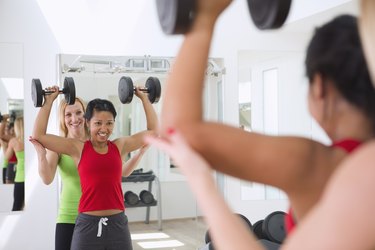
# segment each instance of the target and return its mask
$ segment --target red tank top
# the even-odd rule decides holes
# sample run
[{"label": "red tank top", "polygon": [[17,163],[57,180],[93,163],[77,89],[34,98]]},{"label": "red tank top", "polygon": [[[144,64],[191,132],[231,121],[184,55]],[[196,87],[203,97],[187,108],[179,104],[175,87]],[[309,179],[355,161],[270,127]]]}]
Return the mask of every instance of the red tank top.
[{"label": "red tank top", "polygon": [[[357,147],[361,145],[361,142],[357,140],[349,139],[345,139],[333,143],[332,146],[332,147],[336,147],[341,148],[347,152],[348,153],[350,153],[354,151]],[[285,229],[288,235],[289,234],[290,234],[293,229],[296,225],[296,224],[295,220],[293,216],[293,212],[291,207],[285,217]]]},{"label": "red tank top", "polygon": [[90,211],[116,209],[125,210],[124,201],[121,184],[122,176],[122,159],[117,147],[114,143],[108,141],[108,150],[106,154],[97,153],[93,147],[91,141],[86,141],[82,153],[81,159],[78,166],[78,171],[80,176],[82,195],[79,204],[79,213]]},{"label": "red tank top", "polygon": [[17,158],[14,152],[8,162],[11,163],[12,163],[16,164],[17,162]]}]

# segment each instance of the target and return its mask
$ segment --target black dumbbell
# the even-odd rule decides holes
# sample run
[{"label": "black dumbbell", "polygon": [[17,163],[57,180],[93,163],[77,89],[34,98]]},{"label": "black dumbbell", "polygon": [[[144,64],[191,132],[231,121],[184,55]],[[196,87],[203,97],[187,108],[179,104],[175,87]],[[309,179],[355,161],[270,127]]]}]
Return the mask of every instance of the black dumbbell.
[{"label": "black dumbbell", "polygon": [[[167,34],[183,34],[189,31],[195,15],[197,3],[198,0],[157,0],[156,3],[159,21],[163,31]],[[284,23],[288,15],[291,4],[291,0],[247,0],[250,15],[256,27],[260,29],[275,29],[281,27]]]},{"label": "black dumbbell", "polygon": [[264,239],[265,237],[263,236],[262,225],[264,220],[260,220],[255,223],[254,222],[253,228],[253,232],[256,237],[260,240],[260,239]]},{"label": "black dumbbell", "polygon": [[[122,76],[119,82],[118,91],[118,93],[120,101],[124,104],[130,103],[132,101],[135,89],[134,86],[133,82],[131,78],[126,76]],[[148,93],[148,97],[151,103],[156,103],[159,101],[161,94],[161,85],[159,79],[156,77],[149,77],[146,81],[145,87],[144,88],[140,88],[141,91]]]},{"label": "black dumbbell", "polygon": [[146,190],[143,190],[141,191],[139,196],[141,201],[146,204],[151,204],[155,201],[154,197],[152,193]]},{"label": "black dumbbell", "polygon": [[[43,104],[43,99],[44,95],[50,94],[54,92],[52,91],[48,91],[43,89],[41,83],[39,79],[32,79],[31,93],[33,102],[35,107],[41,107]],[[64,86],[62,90],[59,90],[59,93],[64,95],[66,101],[69,105],[73,105],[75,103],[76,95],[75,86],[74,81],[72,77],[66,77],[64,80]]]},{"label": "black dumbbell", "polygon": [[270,250],[279,250],[281,246],[282,245],[277,243],[264,239],[260,239],[262,240],[257,241],[262,244],[265,249]]},{"label": "black dumbbell", "polygon": [[139,198],[137,194],[131,191],[126,191],[128,192],[125,192],[124,196],[125,202],[129,205],[134,205],[138,204],[139,200]]},{"label": "black dumbbell", "polygon": [[275,211],[268,215],[264,220],[262,224],[262,234],[264,238],[265,239],[275,243],[281,244],[284,240],[286,236],[285,225],[284,227],[285,217],[286,213],[282,211]]}]

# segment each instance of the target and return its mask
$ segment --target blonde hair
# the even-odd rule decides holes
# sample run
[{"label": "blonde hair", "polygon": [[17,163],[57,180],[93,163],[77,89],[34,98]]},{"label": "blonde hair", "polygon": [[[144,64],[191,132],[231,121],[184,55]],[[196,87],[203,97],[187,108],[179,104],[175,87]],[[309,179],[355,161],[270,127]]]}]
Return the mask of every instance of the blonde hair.
[{"label": "blonde hair", "polygon": [[375,31],[374,27],[375,23],[375,0],[361,0],[361,15],[359,19],[359,26],[361,38],[362,43],[364,52],[374,87],[375,87],[375,45],[374,47],[375,41]]},{"label": "blonde hair", "polygon": [[[62,99],[59,105],[59,118],[60,124],[59,122],[60,135],[66,137],[67,137],[68,133],[68,128],[66,127],[65,120],[65,109],[68,104],[67,103],[65,100],[66,99]],[[81,98],[77,97],[76,98],[76,103],[77,101],[81,104],[84,114],[86,111],[86,104]],[[86,122],[84,124],[85,133],[88,137],[88,128]]]},{"label": "blonde hair", "polygon": [[24,140],[24,121],[23,117],[19,117],[17,118],[16,118],[14,123],[14,127],[16,138],[23,142]]}]

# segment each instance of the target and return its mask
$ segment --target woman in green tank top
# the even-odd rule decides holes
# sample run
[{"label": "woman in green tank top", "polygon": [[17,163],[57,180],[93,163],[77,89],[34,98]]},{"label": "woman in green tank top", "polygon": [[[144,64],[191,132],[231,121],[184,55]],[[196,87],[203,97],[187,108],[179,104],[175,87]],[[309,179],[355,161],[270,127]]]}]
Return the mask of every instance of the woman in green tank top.
[{"label": "woman in green tank top", "polygon": [[[56,174],[57,168],[61,177],[62,185],[62,189],[60,195],[59,207],[55,232],[55,250],[69,250],[73,233],[76,218],[78,214],[78,205],[81,194],[81,188],[77,168],[70,156],[64,155],[58,155],[57,153],[47,150],[38,142],[32,138],[30,138],[38,154],[38,166],[39,174],[44,184],[48,185],[52,183]],[[85,112],[85,105],[82,99],[76,98],[75,104],[69,106],[64,99],[61,101],[59,107],[59,121],[60,135],[67,138],[74,138],[84,141],[88,139],[88,132],[83,115]],[[51,111],[52,104],[48,107]]]},{"label": "woman in green tank top", "polygon": [[5,159],[9,161],[14,153],[16,154],[17,162],[16,170],[16,174],[14,182],[14,199],[12,211],[18,211],[23,210],[24,206],[24,184],[25,180],[24,169],[24,126],[23,117],[17,117],[14,124],[15,132],[16,136],[10,139],[5,155]]},{"label": "woman in green tank top", "polygon": [[[14,137],[15,137],[14,126],[14,122],[10,122],[9,118],[9,114],[4,114],[2,115],[2,119],[0,122],[0,146],[2,149],[4,157],[3,164],[3,184],[13,184],[15,175],[14,168],[15,162],[13,161],[9,161],[5,158],[5,154],[7,150],[9,141]],[[14,160],[14,154],[10,159]]]}]

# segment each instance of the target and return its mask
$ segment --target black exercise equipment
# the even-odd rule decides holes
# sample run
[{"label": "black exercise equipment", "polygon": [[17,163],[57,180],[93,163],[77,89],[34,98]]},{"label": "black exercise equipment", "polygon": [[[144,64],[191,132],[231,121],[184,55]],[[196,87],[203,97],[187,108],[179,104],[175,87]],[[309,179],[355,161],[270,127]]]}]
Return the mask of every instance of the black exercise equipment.
[{"label": "black exercise equipment", "polygon": [[250,15],[254,23],[257,28],[262,30],[271,29],[277,29],[283,25],[288,15],[290,8],[291,4],[291,0],[247,0]]},{"label": "black exercise equipment", "polygon": [[[121,78],[119,82],[118,91],[119,98],[121,102],[121,103],[126,104],[131,102],[133,98],[134,92],[135,90],[133,82],[131,78],[126,76],[121,77]],[[156,77],[149,77],[146,81],[145,87],[139,89],[143,92],[144,92],[148,93],[148,97],[151,103],[156,103],[159,101],[161,94],[161,85],[159,79]]]},{"label": "black exercise equipment", "polygon": [[[41,83],[39,79],[32,79],[31,93],[33,102],[35,107],[41,107],[43,104],[43,99],[44,95],[52,94],[54,92],[52,91],[48,91],[43,89]],[[66,101],[69,105],[73,105],[75,103],[76,95],[75,86],[74,81],[72,77],[65,77],[64,82],[64,86],[62,90],[59,90],[59,94],[64,94],[65,99]]]},{"label": "black exercise equipment", "polygon": [[282,245],[268,240],[262,239],[258,241],[266,248],[264,249],[271,250],[278,250],[280,247]]},{"label": "black exercise equipment", "polygon": [[139,195],[141,201],[146,204],[152,204],[155,200],[153,195],[150,191],[144,190],[142,190]]},{"label": "black exercise equipment", "polygon": [[[167,34],[184,34],[190,29],[195,15],[197,3],[198,0],[156,0],[156,4],[159,21],[163,32]],[[260,29],[275,29],[280,27],[284,24],[289,12],[291,4],[291,0],[247,0],[250,15],[256,27]]]},{"label": "black exercise equipment", "polygon": [[261,220],[257,221],[257,222],[253,224],[253,229],[252,227],[253,232],[258,239],[264,239],[262,228],[262,225],[264,220]]},{"label": "black exercise equipment", "polygon": [[136,170],[132,172],[133,173],[126,177],[122,177],[122,182],[140,182],[149,181],[153,181],[156,177],[152,170],[151,170],[144,172],[143,173],[143,168],[142,170],[138,170],[136,173]]},{"label": "black exercise equipment", "polygon": [[127,203],[129,205],[134,205],[138,204],[139,200],[139,199],[138,195],[131,191],[127,191],[127,193],[126,191],[124,195],[125,203]]},{"label": "black exercise equipment", "polygon": [[284,224],[285,218],[286,213],[281,211],[275,211],[267,216],[264,220],[262,224],[262,228],[263,236],[268,240],[272,242],[281,244],[285,238],[286,236],[285,228]]},{"label": "black exercise equipment", "polygon": [[3,120],[3,116],[0,111],[0,124]]},{"label": "black exercise equipment", "polygon": [[157,0],[156,3],[159,20],[162,30],[167,34],[182,34],[186,33],[189,29],[193,21],[194,14],[196,9],[196,0]]}]

